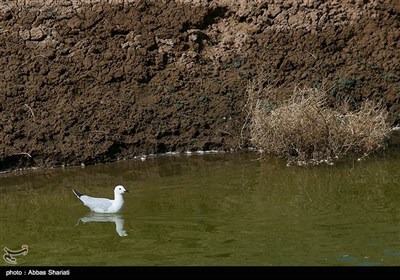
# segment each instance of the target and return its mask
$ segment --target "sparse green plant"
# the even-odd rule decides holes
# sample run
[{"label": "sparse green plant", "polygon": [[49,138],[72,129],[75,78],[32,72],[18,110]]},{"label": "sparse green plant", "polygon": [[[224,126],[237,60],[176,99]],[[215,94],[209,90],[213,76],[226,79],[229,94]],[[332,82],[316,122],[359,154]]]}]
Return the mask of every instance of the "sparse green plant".
[{"label": "sparse green plant", "polygon": [[244,57],[238,56],[240,57],[235,57],[232,62],[231,64],[233,66],[231,67],[238,68],[244,63],[245,59]]},{"label": "sparse green plant", "polygon": [[387,111],[382,104],[378,104],[371,101],[364,102],[359,109],[354,111],[350,110],[348,105],[334,108],[328,105],[328,96],[323,90],[310,88],[306,89],[296,89],[290,97],[280,101],[272,88],[261,88],[253,85],[248,87],[248,103],[251,143],[264,154],[270,154],[285,157],[289,163],[306,164],[316,164],[324,162],[330,164],[336,160],[348,155],[355,154],[364,156],[382,147],[390,131],[390,127],[387,121]]},{"label": "sparse green plant", "polygon": [[346,79],[340,79],[335,82],[335,83],[338,87],[340,89],[350,90],[360,86],[362,83],[363,82],[359,79],[355,78],[350,78]]},{"label": "sparse green plant", "polygon": [[383,73],[383,80],[387,82],[393,83],[398,82],[400,81],[400,77],[397,75],[391,72],[387,72]]}]

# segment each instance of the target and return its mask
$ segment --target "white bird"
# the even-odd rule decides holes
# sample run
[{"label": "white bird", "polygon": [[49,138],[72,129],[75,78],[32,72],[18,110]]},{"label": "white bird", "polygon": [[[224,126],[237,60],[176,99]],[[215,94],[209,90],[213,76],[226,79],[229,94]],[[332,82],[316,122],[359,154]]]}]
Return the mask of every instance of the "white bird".
[{"label": "white bird", "polygon": [[114,190],[114,200],[103,198],[97,198],[84,195],[73,189],[74,194],[82,201],[84,205],[90,208],[92,212],[99,213],[115,213],[121,210],[124,204],[124,200],[122,194],[128,191],[121,185],[117,185]]}]

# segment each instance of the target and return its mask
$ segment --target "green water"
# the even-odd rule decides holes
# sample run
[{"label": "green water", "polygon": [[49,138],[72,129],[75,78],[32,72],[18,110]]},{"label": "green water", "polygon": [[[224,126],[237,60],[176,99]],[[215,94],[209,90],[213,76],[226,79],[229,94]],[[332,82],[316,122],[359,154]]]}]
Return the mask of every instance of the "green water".
[{"label": "green water", "polygon": [[[284,162],[272,159],[259,161],[256,153],[242,153],[182,156],[166,156],[79,168],[40,170],[0,175],[1,204],[0,208],[1,234],[0,248],[19,249],[25,244],[29,246],[28,254],[16,257],[17,265],[127,265],[131,266],[140,265],[259,265],[263,266],[298,265],[353,266],[374,265],[400,265],[400,154],[397,150],[383,153],[360,162],[347,162],[332,166],[302,167],[286,167]],[[113,187],[121,183],[131,192],[125,195],[125,208],[121,213],[113,215],[92,215],[71,192],[72,187],[85,194],[101,197],[112,197]],[[10,265],[1,258],[1,265]]]}]

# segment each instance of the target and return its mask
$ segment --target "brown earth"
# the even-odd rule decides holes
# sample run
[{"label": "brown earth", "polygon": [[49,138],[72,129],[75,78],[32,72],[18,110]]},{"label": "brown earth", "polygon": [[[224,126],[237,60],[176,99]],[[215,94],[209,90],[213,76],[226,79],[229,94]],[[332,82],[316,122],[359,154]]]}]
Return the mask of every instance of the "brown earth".
[{"label": "brown earth", "polygon": [[323,87],[337,103],[345,101],[355,105],[366,99],[381,100],[387,107],[392,125],[400,125],[400,2],[396,0],[359,0],[325,1],[311,0],[229,1],[225,0],[137,1],[130,0],[102,1],[79,0],[65,1],[36,0],[32,1],[14,0],[0,3],[0,145],[0,170],[25,167],[87,164],[131,157],[142,154],[194,150],[231,150],[250,146],[246,128],[242,130],[246,116],[246,88],[251,79],[260,76],[265,77],[265,85],[272,86],[283,94],[290,93],[297,86]]}]

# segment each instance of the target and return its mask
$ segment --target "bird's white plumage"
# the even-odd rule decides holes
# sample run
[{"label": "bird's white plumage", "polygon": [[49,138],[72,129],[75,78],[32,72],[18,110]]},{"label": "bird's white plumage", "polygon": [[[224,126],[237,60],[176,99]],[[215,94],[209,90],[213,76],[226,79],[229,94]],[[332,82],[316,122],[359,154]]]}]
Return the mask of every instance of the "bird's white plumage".
[{"label": "bird's white plumage", "polygon": [[105,198],[97,198],[86,195],[83,195],[74,190],[73,191],[76,196],[82,201],[84,205],[90,208],[92,212],[99,213],[115,213],[121,210],[124,204],[124,200],[122,195],[124,192],[128,192],[123,186],[119,185],[114,188],[114,200],[109,199]]},{"label": "bird's white plumage", "polygon": [[94,198],[86,195],[82,195],[80,198],[84,205],[90,208],[93,212],[98,212],[96,213],[102,212],[106,212],[112,205],[112,200],[104,198]]}]

